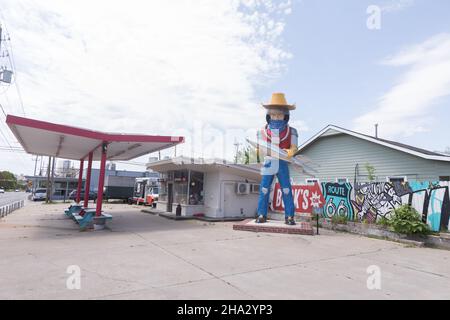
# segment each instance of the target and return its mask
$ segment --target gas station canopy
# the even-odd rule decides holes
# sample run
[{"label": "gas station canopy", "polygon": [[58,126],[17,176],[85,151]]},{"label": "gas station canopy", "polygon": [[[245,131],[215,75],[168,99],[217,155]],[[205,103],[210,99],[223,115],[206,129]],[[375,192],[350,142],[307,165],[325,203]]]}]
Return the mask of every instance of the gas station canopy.
[{"label": "gas station canopy", "polygon": [[93,153],[93,160],[97,161],[101,160],[102,152],[102,144],[107,143],[107,160],[119,160],[126,161],[151,153],[171,147],[184,142],[184,137],[124,134],[106,133],[75,127],[57,124],[31,119],[16,116],[8,115],[6,121],[11,130],[26,152],[30,154],[76,160],[82,160],[88,157],[89,153]]}]

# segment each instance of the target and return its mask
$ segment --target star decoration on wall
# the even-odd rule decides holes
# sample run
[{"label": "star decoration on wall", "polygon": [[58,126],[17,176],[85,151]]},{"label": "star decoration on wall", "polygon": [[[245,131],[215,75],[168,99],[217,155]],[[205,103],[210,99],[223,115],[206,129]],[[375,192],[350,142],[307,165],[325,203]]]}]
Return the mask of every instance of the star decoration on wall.
[{"label": "star decoration on wall", "polygon": [[320,206],[322,203],[320,194],[319,194],[316,192],[314,192],[310,198],[311,203],[314,208],[320,208]]}]

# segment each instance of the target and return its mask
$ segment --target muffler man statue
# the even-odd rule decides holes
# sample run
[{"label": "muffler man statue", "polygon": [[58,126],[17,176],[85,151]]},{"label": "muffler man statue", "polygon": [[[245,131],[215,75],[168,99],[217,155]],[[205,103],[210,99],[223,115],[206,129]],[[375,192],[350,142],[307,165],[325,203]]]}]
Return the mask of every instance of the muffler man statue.
[{"label": "muffler man statue", "polygon": [[[286,100],[284,94],[280,93],[274,93],[269,104],[263,104],[263,107],[267,109],[266,120],[267,124],[263,129],[258,132],[258,141],[264,141],[264,144],[270,146],[270,150],[264,150],[265,157],[263,166],[261,170],[262,176],[258,206],[258,216],[256,220],[257,223],[263,223],[267,222],[267,217],[270,193],[270,189],[276,175],[281,188],[285,211],[285,223],[289,225],[295,225],[295,209],[288,165],[288,161],[280,159],[280,157],[272,154],[274,149],[278,148],[285,151],[288,159],[292,158],[297,151],[298,139],[298,135],[297,130],[288,125],[290,117],[290,111],[296,109],[295,105],[289,105]],[[259,145],[258,152],[260,151],[261,145]]]}]

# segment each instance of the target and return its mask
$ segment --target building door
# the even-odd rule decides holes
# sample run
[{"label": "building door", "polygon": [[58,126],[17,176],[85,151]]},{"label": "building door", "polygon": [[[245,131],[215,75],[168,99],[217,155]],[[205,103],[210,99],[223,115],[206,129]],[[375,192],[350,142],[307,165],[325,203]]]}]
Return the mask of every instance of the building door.
[{"label": "building door", "polygon": [[173,202],[173,183],[168,183],[168,197],[167,208],[167,212],[172,212]]},{"label": "building door", "polygon": [[240,212],[239,203],[238,199],[236,198],[235,189],[235,183],[224,183],[224,190],[223,207],[223,211],[224,217],[235,217],[240,216]]}]

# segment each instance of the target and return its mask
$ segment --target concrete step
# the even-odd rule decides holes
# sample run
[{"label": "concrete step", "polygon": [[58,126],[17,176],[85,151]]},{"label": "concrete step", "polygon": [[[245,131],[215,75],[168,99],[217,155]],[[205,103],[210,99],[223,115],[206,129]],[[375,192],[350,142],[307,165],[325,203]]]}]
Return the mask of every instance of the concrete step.
[{"label": "concrete step", "polygon": [[244,221],[233,225],[233,229],[239,231],[257,232],[270,233],[293,234],[300,235],[314,235],[314,231],[309,223],[305,222],[299,222],[294,226],[289,226],[284,224],[284,222],[272,220],[267,222],[268,223],[260,224],[255,223],[254,219]]},{"label": "concrete step", "polygon": [[[285,215],[284,213],[274,212],[270,212],[268,213],[268,217],[270,220],[279,221],[284,221],[285,219]],[[301,222],[311,222],[312,220],[311,218],[311,214],[304,213],[300,214],[296,213],[295,218],[296,221]]]}]

